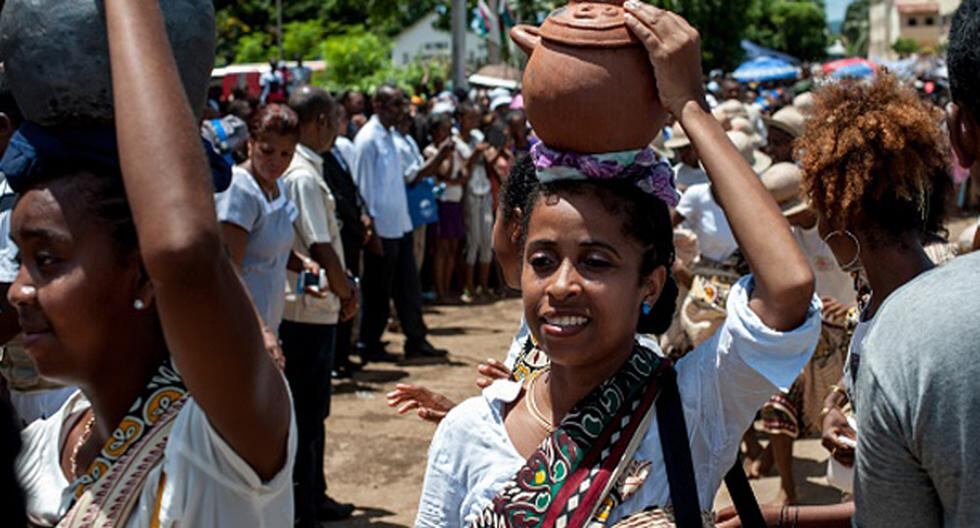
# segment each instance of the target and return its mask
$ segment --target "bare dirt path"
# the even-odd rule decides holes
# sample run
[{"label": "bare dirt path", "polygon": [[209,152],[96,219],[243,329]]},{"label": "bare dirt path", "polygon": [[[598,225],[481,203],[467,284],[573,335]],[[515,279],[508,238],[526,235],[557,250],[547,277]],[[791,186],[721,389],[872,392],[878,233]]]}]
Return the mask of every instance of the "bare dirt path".
[{"label": "bare dirt path", "polygon": [[[359,508],[352,520],[328,525],[359,527],[412,527],[424,473],[428,446],[435,427],[412,416],[400,417],[385,405],[385,394],[399,382],[421,384],[442,392],[456,401],[478,394],[475,384],[477,363],[490,357],[502,360],[520,321],[520,300],[507,300],[490,305],[430,308],[426,314],[432,342],[451,351],[451,363],[431,366],[405,366],[374,363],[365,371],[358,374],[355,381],[336,384],[331,418],[327,422],[327,475],[330,495],[339,500],[354,502]],[[827,454],[815,439],[796,443],[796,475],[802,500],[811,504],[823,504],[839,501],[840,494],[826,485],[824,478]],[[770,477],[752,483],[761,502],[774,501],[778,488],[778,478]],[[388,334],[389,351],[401,352],[401,335]],[[724,489],[716,502],[719,507],[728,504]]]}]

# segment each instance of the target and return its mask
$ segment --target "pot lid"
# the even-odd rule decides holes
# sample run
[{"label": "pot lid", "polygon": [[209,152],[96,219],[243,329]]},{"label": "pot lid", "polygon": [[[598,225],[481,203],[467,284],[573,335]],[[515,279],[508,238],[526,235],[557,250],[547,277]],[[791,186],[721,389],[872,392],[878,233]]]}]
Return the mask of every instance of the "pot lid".
[{"label": "pot lid", "polygon": [[638,45],[640,41],[626,28],[624,16],[623,0],[572,1],[567,5],[555,10],[547,17],[540,30],[541,37],[559,43],[584,47],[618,47]]}]

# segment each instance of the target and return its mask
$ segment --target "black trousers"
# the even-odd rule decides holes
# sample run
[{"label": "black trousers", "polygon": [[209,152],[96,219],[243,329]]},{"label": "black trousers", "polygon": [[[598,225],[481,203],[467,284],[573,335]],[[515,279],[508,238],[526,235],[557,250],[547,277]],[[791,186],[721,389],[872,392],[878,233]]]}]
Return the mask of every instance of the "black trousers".
[{"label": "black trousers", "polygon": [[413,253],[413,242],[412,233],[408,233],[399,239],[382,239],[384,255],[378,256],[366,251],[364,256],[363,301],[363,312],[359,338],[362,348],[369,353],[380,350],[380,340],[386,327],[390,309],[389,300],[393,300],[404,333],[410,346],[419,344],[426,339],[426,329],[422,314],[422,299],[418,273]]},{"label": "black trousers", "polygon": [[283,321],[280,327],[280,337],[286,361],[285,373],[292,394],[297,426],[297,453],[293,473],[295,513],[297,523],[302,526],[315,523],[317,509],[325,491],[325,479],[323,475],[324,441],[324,421],[330,412],[331,381],[336,325],[309,324]]}]

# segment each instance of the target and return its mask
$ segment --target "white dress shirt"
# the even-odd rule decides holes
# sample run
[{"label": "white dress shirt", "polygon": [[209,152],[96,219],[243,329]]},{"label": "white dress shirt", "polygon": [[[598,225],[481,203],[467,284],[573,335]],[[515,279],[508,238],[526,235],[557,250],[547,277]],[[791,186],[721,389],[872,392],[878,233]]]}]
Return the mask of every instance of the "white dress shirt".
[{"label": "white dress shirt", "polygon": [[400,131],[392,129],[392,132],[395,145],[398,150],[401,160],[403,173],[406,184],[410,183],[415,180],[416,176],[423,166],[425,161],[416,141],[411,135],[404,135]]},{"label": "white dress shirt", "polygon": [[734,253],[738,246],[727,219],[723,210],[712,196],[710,183],[691,185],[684,193],[675,211],[685,218],[683,226],[697,235],[700,253],[704,257],[718,262],[722,262]]},{"label": "white dress shirt", "polygon": [[351,171],[354,165],[355,159],[355,150],[354,143],[345,136],[339,136],[335,141],[332,151],[339,156],[339,160],[344,168],[348,171]]},{"label": "white dress shirt", "polygon": [[356,183],[374,220],[376,231],[381,238],[390,239],[397,239],[414,230],[409,213],[401,160],[393,137],[393,133],[384,127],[377,116],[373,116],[360,131],[355,140],[355,154],[354,175]]},{"label": "white dress shirt", "polygon": [[[293,224],[295,233],[293,250],[304,257],[311,258],[310,249],[317,244],[329,244],[338,256],[340,265],[344,266],[344,254],[340,230],[341,226],[336,214],[336,201],[323,176],[323,158],[306,146],[299,144],[291,164],[281,179],[288,198],[297,207],[298,215]],[[309,295],[295,289],[300,275],[287,270],[285,320],[301,323],[325,325],[337,324],[341,307],[340,299],[328,290],[324,299]]]}]

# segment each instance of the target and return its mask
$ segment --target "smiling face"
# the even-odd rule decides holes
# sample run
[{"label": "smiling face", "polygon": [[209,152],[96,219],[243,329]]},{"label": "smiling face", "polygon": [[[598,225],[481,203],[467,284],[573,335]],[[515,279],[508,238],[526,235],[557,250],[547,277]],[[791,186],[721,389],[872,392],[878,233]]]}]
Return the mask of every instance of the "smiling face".
[{"label": "smiling face", "polygon": [[642,303],[646,300],[654,303],[665,278],[662,266],[648,277],[639,277],[644,249],[638,241],[624,234],[622,215],[610,211],[595,194],[561,193],[538,199],[528,223],[521,284],[526,318],[532,332],[549,356],[553,364],[569,367],[580,367],[602,364],[619,355],[624,359],[631,350]]},{"label": "smiling face", "polygon": [[112,236],[111,226],[80,205],[79,190],[85,179],[94,177],[83,174],[57,180],[26,192],[20,198],[11,217],[11,235],[19,248],[20,270],[7,296],[17,311],[27,350],[35,361],[40,374],[46,378],[71,385],[82,385],[87,380],[96,379],[104,369],[107,355],[116,353],[127,332],[132,332],[139,316],[133,307],[134,299],[141,295],[139,258],[136,251],[123,252]]}]

